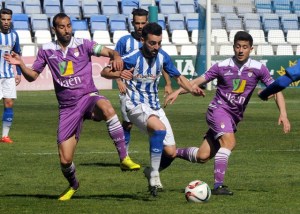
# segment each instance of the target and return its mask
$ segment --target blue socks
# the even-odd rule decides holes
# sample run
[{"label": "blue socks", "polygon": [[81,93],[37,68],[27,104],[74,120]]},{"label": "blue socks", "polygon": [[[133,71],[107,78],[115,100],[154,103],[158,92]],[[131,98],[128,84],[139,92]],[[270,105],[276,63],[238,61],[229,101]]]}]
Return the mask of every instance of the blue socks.
[{"label": "blue socks", "polygon": [[161,160],[161,157],[163,149],[163,142],[165,138],[166,134],[166,130],[155,130],[150,137],[149,141],[150,143],[150,152],[151,166],[153,170],[158,172]]},{"label": "blue socks", "polygon": [[129,143],[131,138],[130,130],[127,130],[123,128],[124,131],[125,141],[127,152],[128,152]]},{"label": "blue socks", "polygon": [[8,136],[9,131],[12,124],[13,119],[14,115],[13,108],[4,108],[4,110],[2,120],[2,136]]}]

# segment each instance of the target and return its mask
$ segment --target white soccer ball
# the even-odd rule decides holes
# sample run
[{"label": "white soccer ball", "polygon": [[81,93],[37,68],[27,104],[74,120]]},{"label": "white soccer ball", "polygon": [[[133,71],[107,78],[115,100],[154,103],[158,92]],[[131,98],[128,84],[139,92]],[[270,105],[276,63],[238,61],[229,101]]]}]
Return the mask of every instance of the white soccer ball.
[{"label": "white soccer ball", "polygon": [[185,189],[185,197],[188,202],[207,202],[210,198],[211,194],[211,190],[207,183],[204,182],[200,180],[195,180],[191,182],[188,185]]}]

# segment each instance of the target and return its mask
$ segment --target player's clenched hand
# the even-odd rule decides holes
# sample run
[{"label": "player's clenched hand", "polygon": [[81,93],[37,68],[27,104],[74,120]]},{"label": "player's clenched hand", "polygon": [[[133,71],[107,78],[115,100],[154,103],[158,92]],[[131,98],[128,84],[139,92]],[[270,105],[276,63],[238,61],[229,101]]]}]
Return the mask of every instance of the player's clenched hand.
[{"label": "player's clenched hand", "polygon": [[285,116],[280,115],[278,121],[278,125],[282,125],[281,124],[283,125],[283,129],[284,133],[289,133],[291,129],[291,126],[289,121],[287,117]]},{"label": "player's clenched hand", "polygon": [[131,80],[133,77],[133,72],[134,68],[129,69],[131,70],[122,70],[120,76],[121,78],[127,80]]},{"label": "player's clenched hand", "polygon": [[199,86],[195,85],[193,87],[192,95],[197,96],[201,96],[205,97],[205,93]]},{"label": "player's clenched hand", "polygon": [[168,104],[173,104],[177,98],[179,94],[179,92],[177,91],[174,92],[168,95],[165,99],[164,104],[164,108],[166,108]]},{"label": "player's clenched hand", "polygon": [[123,61],[121,57],[119,56],[115,57],[115,58],[112,62],[113,69],[117,71],[119,71],[123,70]]},{"label": "player's clenched hand", "polygon": [[21,63],[21,59],[20,55],[19,55],[12,51],[12,53],[11,54],[7,53],[4,55],[4,59],[10,64],[16,65],[20,65]]}]

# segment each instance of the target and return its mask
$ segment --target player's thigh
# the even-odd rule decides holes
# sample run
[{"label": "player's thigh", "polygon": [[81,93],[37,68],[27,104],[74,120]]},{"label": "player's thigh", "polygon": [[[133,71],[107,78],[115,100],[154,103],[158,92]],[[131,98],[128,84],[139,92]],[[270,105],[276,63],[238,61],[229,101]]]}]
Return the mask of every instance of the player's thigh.
[{"label": "player's thigh", "polygon": [[121,113],[123,121],[125,121],[129,123],[130,123],[130,121],[127,115],[126,108],[126,96],[125,94],[121,94],[119,95],[120,101],[120,105]]},{"label": "player's thigh", "polygon": [[236,130],[236,126],[238,122],[239,121],[234,121],[234,120],[231,115],[221,108],[216,108],[218,109],[209,109],[207,110],[206,119],[208,125],[211,131],[212,129],[214,133],[214,138],[216,139],[221,136],[225,133],[234,133]]},{"label": "player's thigh", "polygon": [[57,143],[60,144],[65,141],[69,139],[75,134],[76,139],[79,140],[82,127],[83,123],[84,117],[83,113],[85,109],[82,108],[82,105],[75,105],[77,106],[73,106],[66,108],[59,109],[59,121],[57,133]]},{"label": "player's thigh", "polygon": [[96,104],[93,110],[93,119],[97,121],[104,120],[106,120],[105,121],[109,119],[116,114],[114,109],[112,105],[109,100],[105,99],[99,99],[96,103]]},{"label": "player's thigh", "polygon": [[[170,123],[163,109],[161,109],[157,112],[159,112],[159,117],[162,122],[164,125],[166,129],[166,136],[163,143],[164,143],[164,146],[175,146],[175,140],[172,128]],[[176,151],[176,146],[175,149]]]},{"label": "player's thigh", "polygon": [[1,79],[1,83],[2,91],[1,89],[2,97],[5,98],[16,99],[17,97],[16,90],[16,86],[15,79],[13,78],[4,78],[6,79]]},{"label": "player's thigh", "polygon": [[153,115],[149,115],[147,122],[147,128],[149,132],[157,131],[158,130],[166,130],[166,128],[163,123],[158,116],[159,115],[151,114]]},{"label": "player's thigh", "polygon": [[162,129],[157,129],[157,127],[160,128],[165,127],[159,119],[159,117],[158,112],[152,109],[148,106],[144,104],[140,104],[131,109],[127,112],[127,115],[130,121],[141,130],[146,133],[152,132],[155,129],[160,130]]}]

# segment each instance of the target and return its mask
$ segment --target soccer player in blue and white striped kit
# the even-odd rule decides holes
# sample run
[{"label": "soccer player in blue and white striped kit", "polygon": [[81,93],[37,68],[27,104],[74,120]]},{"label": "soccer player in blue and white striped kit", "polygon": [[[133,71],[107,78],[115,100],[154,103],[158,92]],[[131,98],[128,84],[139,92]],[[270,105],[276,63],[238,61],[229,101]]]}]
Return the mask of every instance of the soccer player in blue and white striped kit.
[{"label": "soccer player in blue and white striped kit", "polygon": [[[141,37],[142,35],[142,30],[144,26],[148,23],[148,11],[141,8],[133,9],[132,14],[133,15],[132,20],[132,24],[135,30],[129,34],[122,37],[119,40],[116,44],[115,49],[120,55],[120,56],[124,56],[137,49],[142,47]],[[116,83],[117,83],[120,94],[119,95],[120,99],[121,111],[123,120],[122,125],[124,132],[125,136],[126,148],[128,154],[129,142],[130,144],[132,124],[128,118],[125,110],[126,92],[126,86],[124,80],[120,79],[116,79]],[[163,76],[166,82],[165,89],[165,94],[169,94],[172,93],[171,81],[168,75],[163,71]],[[131,166],[133,167],[125,170],[136,170],[140,169],[140,164],[136,164]]]},{"label": "soccer player in blue and white striped kit", "polygon": [[203,92],[198,86],[192,87],[188,80],[179,72],[172,62],[170,57],[167,53],[160,49],[162,38],[162,27],[156,23],[149,23],[142,29],[142,34],[141,41],[144,45],[139,49],[135,50],[129,54],[123,57],[125,71],[115,71],[107,67],[101,72],[102,76],[110,79],[121,78],[126,80],[126,109],[127,115],[131,122],[140,129],[148,134],[150,147],[150,157],[151,167],[145,169],[144,173],[148,180],[150,192],[153,196],[157,196],[157,190],[162,187],[159,174],[159,171],[171,164],[172,160],[176,157],[176,147],[174,137],[171,126],[163,110],[160,105],[158,93],[158,83],[164,69],[169,76],[175,78],[180,86],[196,96],[204,96]]},{"label": "soccer player in blue and white striped kit", "polygon": [[20,84],[21,78],[21,72],[20,68],[16,65],[17,75],[14,74],[13,66],[9,64],[5,61],[3,57],[5,53],[13,51],[19,54],[21,53],[21,49],[19,43],[19,38],[17,32],[12,29],[12,16],[13,12],[10,9],[4,8],[0,10],[1,21],[0,24],[1,24],[0,29],[1,29],[0,36],[0,54],[1,58],[0,63],[0,99],[4,99],[3,100],[4,109],[2,117],[2,137],[0,142],[9,144],[13,142],[8,135],[13,121],[14,114],[13,109],[14,99],[16,99],[16,85]]},{"label": "soccer player in blue and white striped kit", "polygon": [[268,100],[268,98],[272,95],[277,93],[283,90],[287,87],[293,82],[298,81],[300,80],[300,60],[298,60],[296,64],[293,66],[289,67],[285,69],[285,75],[281,76],[274,81],[271,85],[267,86],[264,90],[260,92],[258,96],[263,100]]}]

